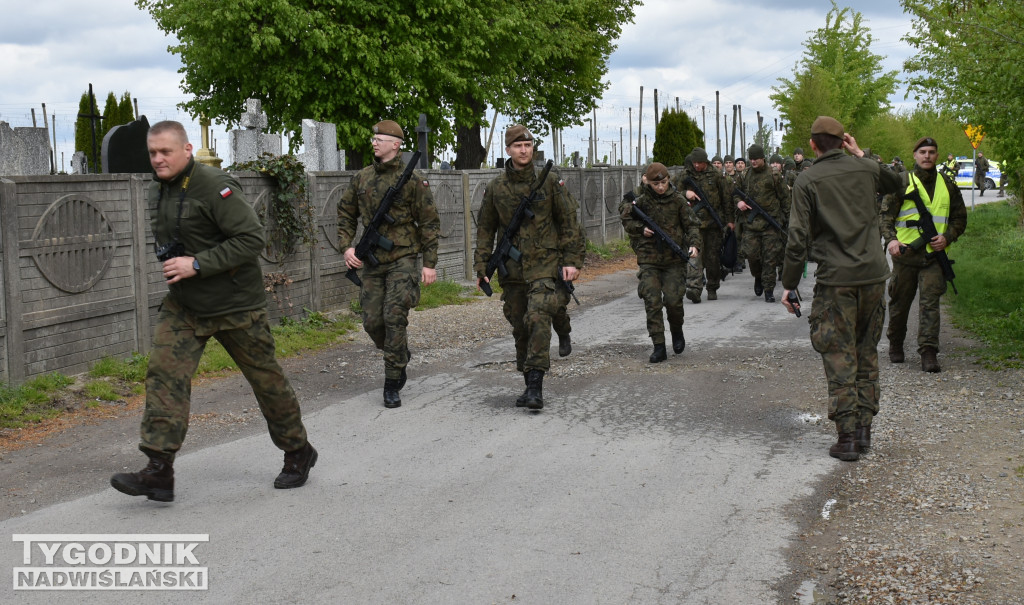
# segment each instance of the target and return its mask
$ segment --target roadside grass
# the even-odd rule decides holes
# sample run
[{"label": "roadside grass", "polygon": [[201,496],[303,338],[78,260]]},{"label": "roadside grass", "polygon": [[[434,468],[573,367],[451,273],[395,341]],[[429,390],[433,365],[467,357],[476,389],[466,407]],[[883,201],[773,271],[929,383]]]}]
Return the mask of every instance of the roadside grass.
[{"label": "roadside grass", "polygon": [[472,301],[472,295],[476,289],[463,286],[453,281],[447,280],[438,280],[429,285],[421,286],[420,303],[414,310],[420,311],[448,305],[459,305]]},{"label": "roadside grass", "polygon": [[1021,210],[1008,201],[981,205],[969,212],[966,232],[952,247],[949,254],[954,261],[955,281],[959,294],[953,294],[951,287],[944,297],[954,324],[972,333],[985,344],[978,353],[981,363],[988,369],[1024,368],[1024,261],[1024,232],[1020,226]]},{"label": "roadside grass", "polygon": [[[80,388],[73,387],[76,379],[56,373],[39,376],[16,388],[0,383],[0,428],[16,428],[59,415],[69,400],[84,401],[85,407],[97,407],[103,401],[117,401],[144,392],[144,382],[149,358],[136,353],[126,359],[104,358],[92,366],[87,374],[89,378]],[[308,351],[323,349],[338,342],[340,337],[358,328],[357,320],[349,315],[332,319],[322,313],[310,312],[301,320],[282,319],[280,324],[271,328],[275,341],[277,355],[282,358]],[[196,375],[210,374],[238,369],[223,348],[214,338],[208,342]]]},{"label": "roadside grass", "polygon": [[631,248],[627,239],[613,240],[605,244],[598,244],[588,240],[586,247],[587,253],[592,253],[605,260],[629,255],[633,253]]}]

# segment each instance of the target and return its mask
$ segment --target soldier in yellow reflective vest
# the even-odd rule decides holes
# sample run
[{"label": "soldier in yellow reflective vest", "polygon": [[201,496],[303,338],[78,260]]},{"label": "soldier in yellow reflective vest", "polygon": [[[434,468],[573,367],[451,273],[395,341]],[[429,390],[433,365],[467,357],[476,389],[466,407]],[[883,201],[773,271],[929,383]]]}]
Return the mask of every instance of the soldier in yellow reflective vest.
[{"label": "soldier in yellow reflective vest", "polygon": [[909,311],[916,294],[920,289],[920,323],[918,333],[918,348],[923,372],[937,372],[941,370],[937,360],[939,347],[940,315],[939,302],[947,287],[941,268],[929,253],[948,249],[965,231],[967,220],[966,208],[961,192],[951,180],[936,171],[937,143],[930,137],[922,137],[914,148],[915,170],[909,175],[906,193],[911,193],[916,188],[933,218],[938,236],[924,242],[917,228],[908,224],[921,217],[913,201],[900,196],[887,196],[881,215],[881,232],[887,249],[893,260],[893,271],[888,285],[889,303],[889,325],[887,333],[891,363],[902,363]]}]

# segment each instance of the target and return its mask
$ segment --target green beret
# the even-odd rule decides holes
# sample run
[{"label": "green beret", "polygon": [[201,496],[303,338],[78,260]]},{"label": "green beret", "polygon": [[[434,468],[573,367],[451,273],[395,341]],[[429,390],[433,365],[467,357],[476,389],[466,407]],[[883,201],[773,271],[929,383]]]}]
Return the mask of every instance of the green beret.
[{"label": "green beret", "polygon": [[373,134],[378,134],[392,136],[404,140],[404,133],[401,127],[396,122],[389,120],[386,120],[376,123],[372,128]]},{"label": "green beret", "polygon": [[530,141],[534,138],[532,134],[524,125],[514,124],[507,129],[505,133],[505,146],[508,147],[512,145],[512,143],[520,141]]}]

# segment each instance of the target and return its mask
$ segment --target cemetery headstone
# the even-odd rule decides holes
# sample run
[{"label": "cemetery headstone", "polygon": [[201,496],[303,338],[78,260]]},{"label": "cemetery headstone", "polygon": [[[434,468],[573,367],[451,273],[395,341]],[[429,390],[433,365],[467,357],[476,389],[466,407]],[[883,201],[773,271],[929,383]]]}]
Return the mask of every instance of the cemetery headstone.
[{"label": "cemetery headstone", "polygon": [[150,126],[147,116],[141,116],[139,120],[134,121],[112,128],[103,139],[101,157],[103,173],[147,173],[153,171],[148,156],[147,137]]}]

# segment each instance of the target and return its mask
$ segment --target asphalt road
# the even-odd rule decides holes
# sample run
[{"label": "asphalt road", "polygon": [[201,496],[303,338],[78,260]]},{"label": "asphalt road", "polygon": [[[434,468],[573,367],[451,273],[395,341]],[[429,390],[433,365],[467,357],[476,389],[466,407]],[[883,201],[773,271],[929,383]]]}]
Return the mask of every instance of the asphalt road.
[{"label": "asphalt road", "polygon": [[[399,410],[383,409],[378,386],[303,395],[307,428],[321,456],[305,488],[274,491],[267,460],[281,460],[264,431],[189,452],[176,462],[176,503],[160,504],[126,496],[100,484],[73,499],[1,521],[0,571],[5,575],[25,564],[19,534],[209,534],[193,552],[200,566],[208,568],[207,591],[14,591],[11,580],[0,581],[0,603],[253,603],[759,603],[791,601],[799,570],[789,569],[786,553],[809,520],[822,512],[824,487],[842,464],[826,456],[834,430],[806,420],[809,410],[823,415],[825,395],[820,360],[809,346],[806,323],[753,296],[749,273],[726,280],[718,301],[686,306],[687,351],[659,365],[646,363],[650,348],[633,272],[625,271],[593,280],[578,290],[602,293],[572,310],[575,348],[570,358],[556,360],[545,384],[546,407],[540,414],[513,407],[523,379],[510,371],[511,338],[489,339],[457,360],[411,376]],[[129,433],[116,446],[130,453],[135,439]],[[30,565],[44,565],[40,552],[34,550]]]}]

